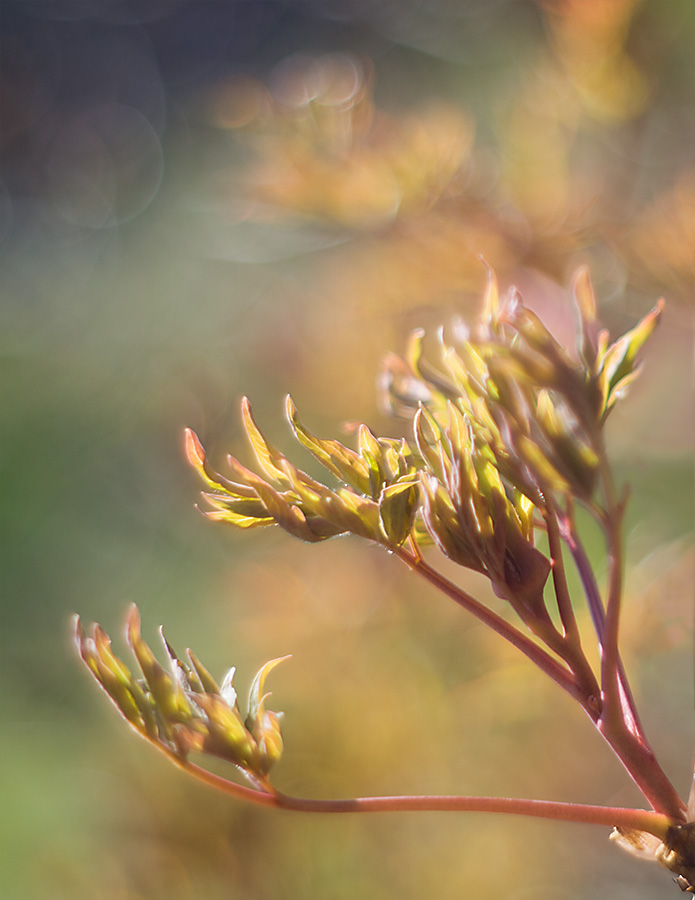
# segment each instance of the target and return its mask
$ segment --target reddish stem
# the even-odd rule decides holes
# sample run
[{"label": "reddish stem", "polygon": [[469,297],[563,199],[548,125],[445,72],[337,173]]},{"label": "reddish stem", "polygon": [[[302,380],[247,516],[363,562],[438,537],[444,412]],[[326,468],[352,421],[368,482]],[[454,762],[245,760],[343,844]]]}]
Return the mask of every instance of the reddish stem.
[{"label": "reddish stem", "polygon": [[[400,559],[431,584],[475,616],[519,649],[536,665],[580,703],[623,764],[637,786],[653,808],[679,822],[685,821],[685,805],[659,765],[653,752],[639,730],[632,731],[634,720],[631,716],[631,696],[625,690],[620,677],[610,693],[612,707],[615,697],[622,701],[617,718],[614,714],[607,718],[593,707],[573,673],[520,631],[430,567],[421,555],[415,555],[401,546],[396,552]],[[618,656],[615,671],[622,671]],[[602,682],[608,673],[604,668]],[[603,698],[605,702],[606,694],[604,685]]]},{"label": "reddish stem", "polygon": [[686,819],[686,806],[661,768],[641,728],[619,654],[619,632],[623,582],[622,522],[626,498],[618,502],[611,472],[602,443],[598,449],[601,465],[600,469],[605,501],[602,523],[606,538],[609,560],[609,574],[603,633],[600,638],[601,663],[602,711],[597,726],[653,808],[681,822]]},{"label": "reddish stem", "polygon": [[405,564],[444,594],[453,600],[520,650],[539,668],[575,699],[585,708],[585,697],[583,692],[578,686],[573,673],[522,632],[433,569],[421,556],[415,556],[402,547],[394,551]]},{"label": "reddish stem", "polygon": [[192,763],[180,759],[172,755],[171,759],[181,768],[202,782],[235,797],[258,805],[295,811],[323,813],[433,811],[446,812],[482,812],[517,815],[646,831],[665,841],[673,821],[666,816],[652,811],[618,807],[607,807],[551,801],[497,797],[426,795],[413,796],[409,795],[366,797],[346,799],[314,799],[289,796],[271,788],[257,790],[239,785]]}]

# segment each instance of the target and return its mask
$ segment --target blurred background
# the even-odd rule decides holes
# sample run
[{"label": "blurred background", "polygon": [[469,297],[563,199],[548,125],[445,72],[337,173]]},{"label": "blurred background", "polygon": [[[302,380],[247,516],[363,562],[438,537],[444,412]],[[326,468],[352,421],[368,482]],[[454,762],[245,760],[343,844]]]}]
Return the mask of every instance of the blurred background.
[{"label": "blurred background", "polygon": [[[479,254],[566,338],[571,318],[565,288],[578,264],[590,265],[605,324],[617,335],[665,295],[666,315],[647,352],[646,373],[611,422],[610,440],[619,476],[632,483],[624,654],[654,747],[677,787],[687,794],[695,739],[693,684],[693,303],[695,280],[695,9],[689,0],[137,0],[4,0],[0,5],[1,494],[2,498],[0,886],[9,900],[206,900],[488,898],[551,900],[674,896],[668,873],[631,859],[609,843],[606,829],[464,814],[316,817],[249,809],[186,779],[125,729],[78,664],[70,639],[71,615],[101,621],[119,647],[125,609],[139,603],[148,640],[161,622],[175,648],[190,646],[219,677],[234,663],[240,692],[265,660],[291,652],[294,658],[272,675],[273,708],[285,710],[286,752],[275,777],[281,790],[314,797],[409,792],[489,793],[627,806],[641,801],[577,708],[516,653],[376,550],[351,539],[309,547],[275,531],[246,534],[213,526],[194,510],[199,486],[182,458],[182,429],[193,426],[220,467],[226,452],[251,460],[240,430],[239,399],[247,393],[269,438],[288,449],[282,397],[290,390],[306,425],[322,436],[343,436],[343,422],[365,421],[378,433],[398,435],[404,425],[385,419],[376,400],[375,382],[384,353],[403,350],[409,331],[476,315],[485,278]],[[602,548],[590,532],[586,538],[602,572]]]}]

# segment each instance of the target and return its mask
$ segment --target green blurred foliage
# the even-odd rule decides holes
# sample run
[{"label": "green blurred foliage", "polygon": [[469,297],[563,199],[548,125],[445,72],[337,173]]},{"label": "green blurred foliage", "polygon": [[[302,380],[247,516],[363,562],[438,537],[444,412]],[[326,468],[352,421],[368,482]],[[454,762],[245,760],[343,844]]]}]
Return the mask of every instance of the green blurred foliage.
[{"label": "green blurred foliage", "polygon": [[[198,484],[183,460],[182,429],[192,425],[218,462],[226,449],[245,458],[237,400],[246,392],[268,437],[283,447],[282,396],[290,389],[309,428],[330,435],[344,419],[395,430],[374,401],[374,379],[386,350],[401,350],[410,327],[433,327],[476,309],[485,276],[479,253],[563,334],[564,284],[577,264],[590,264],[606,325],[623,331],[664,292],[668,309],[649,351],[645,373],[609,428],[618,474],[632,483],[624,654],[649,734],[666,770],[686,792],[693,745],[692,644],[692,305],[695,271],[693,8],[687,1],[410,3],[405,11],[386,3],[369,4],[338,24],[320,1],[238,76],[210,77],[170,101],[177,113],[158,135],[162,181],[116,180],[122,206],[103,195],[106,154],[91,145],[67,173],[56,162],[54,189],[42,188],[33,218],[16,201],[14,226],[3,231],[1,426],[2,639],[0,887],[11,900],[293,898],[481,897],[548,898],[668,896],[668,876],[619,854],[600,829],[484,816],[445,814],[321,817],[247,809],[188,781],[122,728],[88,682],[69,643],[70,615],[100,620],[115,637],[129,603],[137,600],[150,633],[162,621],[174,647],[193,646],[219,678],[232,663],[248,674],[272,657],[294,654],[273,679],[273,702],[285,712],[285,753],[275,780],[287,792],[327,797],[396,792],[471,792],[621,804],[640,803],[625,776],[569,701],[513,650],[412,580],[393,560],[353,539],[306,547],[280,534],[243,534],[213,527],[194,511]],[[301,135],[307,106],[288,96],[307,73],[281,60],[299,50],[333,65],[335,48],[351,55],[363,72],[359,100]],[[261,103],[246,119],[233,116],[241,84]],[[356,114],[352,142],[326,149],[325,141]],[[146,129],[133,132],[134,160],[154,156]],[[473,575],[464,574],[464,587],[484,590]],[[587,538],[600,570],[602,550]]]}]

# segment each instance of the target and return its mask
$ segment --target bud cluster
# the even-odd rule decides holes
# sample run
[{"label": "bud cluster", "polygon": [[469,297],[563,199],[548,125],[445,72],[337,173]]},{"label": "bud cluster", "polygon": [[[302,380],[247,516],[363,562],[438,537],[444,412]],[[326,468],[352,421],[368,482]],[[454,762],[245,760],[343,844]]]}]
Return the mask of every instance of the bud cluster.
[{"label": "bud cluster", "polygon": [[488,576],[496,593],[509,601],[526,622],[550,624],[543,594],[553,563],[535,547],[535,531],[557,504],[568,508],[574,500],[593,505],[602,451],[602,427],[616,400],[636,375],[635,356],[658,322],[661,306],[650,313],[631,331],[609,346],[607,334],[597,330],[594,293],[585,269],[575,277],[573,294],[578,312],[577,351],[574,357],[564,350],[536,314],[524,306],[516,291],[501,303],[494,274],[490,271],[484,311],[477,328],[461,332],[454,346],[447,344],[441,334],[437,367],[424,359],[424,334],[415,332],[406,358],[389,356],[382,381],[387,409],[412,420],[412,440],[376,437],[365,424],[360,426],[356,452],[337,441],[318,438],[301,423],[290,397],[286,412],[295,437],[340,483],[331,488],[299,469],[265,440],[252,416],[248,400],[241,405],[245,428],[263,475],[258,475],[229,456],[230,479],[209,471],[201,443],[192,431],[187,431],[187,457],[210,490],[205,494],[211,519],[247,528],[276,524],[295,536],[312,543],[348,532],[394,549],[409,541],[414,548],[432,542],[451,560]]},{"label": "bud cluster", "polygon": [[169,666],[163,668],[141,635],[139,610],[133,605],[127,620],[126,637],[143,676],[137,678],[112,650],[110,638],[98,624],[93,626],[91,635],[86,633],[78,618],[76,622],[76,643],[81,657],[97,681],[132,727],[144,737],[169,755],[185,761],[191,751],[215,756],[234,764],[255,784],[264,784],[268,773],[281,756],[283,747],[280,724],[281,714],[266,710],[264,688],[266,676],[282,659],[270,660],[257,674],[251,686],[246,719],[242,718],[232,680],[235,670],[231,668],[220,686],[191,650],[187,650],[187,661],[182,661],[162,635]]},{"label": "bud cluster", "polygon": [[337,488],[330,488],[299,469],[264,439],[252,416],[248,400],[243,400],[242,413],[247,434],[265,478],[249,470],[233,457],[227,457],[233,480],[229,480],[218,474],[209,475],[204,451],[196,435],[189,429],[186,433],[187,457],[211,491],[204,495],[212,509],[206,513],[209,518],[244,528],[278,524],[291,534],[306,541],[315,542],[341,534],[351,533],[388,546],[400,545],[410,534],[416,507],[418,475],[417,462],[406,442],[383,438],[379,439],[364,425],[359,428],[359,451],[355,452],[334,440],[321,440],[300,423],[292,399],[287,397],[287,414],[295,435],[317,460],[343,483]]}]

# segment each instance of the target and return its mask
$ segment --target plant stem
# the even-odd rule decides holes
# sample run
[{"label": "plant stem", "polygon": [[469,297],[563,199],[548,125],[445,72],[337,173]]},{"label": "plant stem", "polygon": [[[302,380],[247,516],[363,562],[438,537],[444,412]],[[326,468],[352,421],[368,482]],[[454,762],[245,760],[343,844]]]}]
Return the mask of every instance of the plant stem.
[{"label": "plant stem", "polygon": [[599,642],[603,639],[605,627],[605,612],[600,594],[592,568],[585,550],[577,534],[572,520],[568,514],[559,519],[559,527],[561,537],[568,547],[572,556],[583,586],[592,620]]},{"label": "plant stem", "polygon": [[[602,643],[605,629],[605,612],[600,594],[592,568],[582,544],[570,519],[567,517],[560,520],[560,534],[569,549],[582,582],[595,630],[600,644]],[[619,686],[623,707],[629,710],[628,719],[632,724],[633,733],[646,745],[648,743],[640,721],[633,695],[620,657],[618,663]]]},{"label": "plant stem", "polygon": [[600,689],[593,671],[582,649],[580,635],[573,609],[566,578],[558,514],[552,502],[548,498],[544,512],[544,518],[552,563],[552,575],[558,609],[564,629],[562,656],[575,674],[578,683],[582,688],[587,702],[593,709],[598,710],[600,705]]},{"label": "plant stem", "polygon": [[646,831],[664,841],[673,822],[669,817],[652,811],[618,807],[607,807],[551,801],[496,797],[428,795],[404,795],[367,797],[344,799],[323,799],[303,798],[286,795],[268,786],[268,790],[257,790],[239,785],[188,761],[184,761],[172,754],[170,758],[182,769],[204,783],[239,799],[246,800],[258,805],[289,810],[319,813],[434,811],[445,812],[482,812],[517,815]]},{"label": "plant stem", "polygon": [[686,822],[686,805],[680,797],[659,764],[650,746],[644,743],[625,727],[615,727],[601,719],[597,724],[597,728],[624,766],[643,795],[657,812],[666,815],[677,824]]},{"label": "plant stem", "polygon": [[[601,684],[603,695],[603,724],[610,732],[619,731],[623,725],[631,734],[648,747],[619,655],[619,630],[623,581],[623,553],[622,526],[624,503],[618,503],[611,469],[606,456],[603,440],[598,436],[596,449],[600,462],[599,468],[605,501],[605,510],[600,518],[605,535],[609,562],[609,573],[605,611],[599,595],[593,602],[596,607],[595,620],[601,651]],[[589,562],[585,560],[584,570],[590,570]]]},{"label": "plant stem", "polygon": [[543,513],[552,564],[552,575],[559,615],[564,629],[565,635],[570,641],[580,642],[579,632],[566,579],[558,518],[555,508],[548,499]]},{"label": "plant stem", "polygon": [[637,725],[626,717],[632,711],[623,704],[623,693],[620,689],[620,662],[618,645],[622,587],[622,546],[621,523],[616,511],[610,509],[606,514],[606,531],[609,559],[609,574],[604,635],[601,644],[601,682],[603,694],[603,718],[613,726],[623,723],[635,735]]},{"label": "plant stem", "polygon": [[597,449],[600,461],[600,470],[605,502],[605,510],[601,517],[607,544],[609,560],[608,594],[605,611],[587,559],[579,544],[572,524],[568,523],[567,534],[572,540],[571,548],[583,582],[599,639],[601,658],[602,711],[596,725],[653,808],[670,816],[677,821],[685,821],[685,805],[658,763],[642,729],[619,653],[619,629],[622,594],[623,567],[622,528],[624,502],[617,502],[612,474],[606,458],[605,449],[602,444]]},{"label": "plant stem", "polygon": [[[634,728],[640,729],[636,716],[632,714],[633,702],[625,680],[619,658],[617,664],[621,674],[614,688],[613,696],[619,700],[618,715],[607,718],[592,703],[572,671],[561,664],[524,634],[432,568],[423,558],[401,547],[394,551],[402,561],[440,591],[452,599],[519,649],[536,665],[569,694],[578,701],[621,761],[635,783],[653,808],[679,822],[684,821],[684,804],[658,763],[652,750],[640,730],[633,730],[628,723],[635,722]],[[605,703],[605,688],[602,697]]]},{"label": "plant stem", "polygon": [[406,565],[439,590],[460,605],[493,630],[519,649],[537,666],[574,698],[584,704],[585,697],[579,688],[572,672],[561,664],[541,647],[505,620],[433,569],[421,556],[416,556],[401,546],[394,552]]}]

